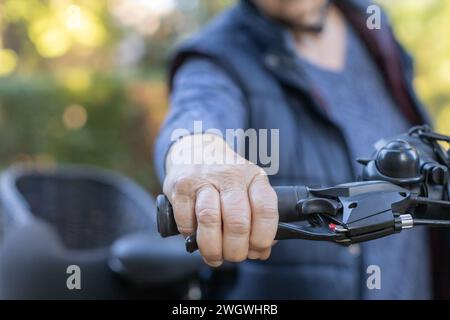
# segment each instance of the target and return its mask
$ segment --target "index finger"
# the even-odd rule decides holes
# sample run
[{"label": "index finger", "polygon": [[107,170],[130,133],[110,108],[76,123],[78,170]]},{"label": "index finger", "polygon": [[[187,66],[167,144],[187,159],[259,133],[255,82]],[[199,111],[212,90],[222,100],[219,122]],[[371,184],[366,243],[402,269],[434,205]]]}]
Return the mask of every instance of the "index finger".
[{"label": "index finger", "polygon": [[278,203],[277,196],[274,190],[271,186],[267,178],[263,173],[255,177],[249,187],[248,191],[252,214],[252,229],[250,239],[250,246],[252,250],[260,251],[264,251],[268,249],[272,246],[277,231],[279,214],[278,216]]}]

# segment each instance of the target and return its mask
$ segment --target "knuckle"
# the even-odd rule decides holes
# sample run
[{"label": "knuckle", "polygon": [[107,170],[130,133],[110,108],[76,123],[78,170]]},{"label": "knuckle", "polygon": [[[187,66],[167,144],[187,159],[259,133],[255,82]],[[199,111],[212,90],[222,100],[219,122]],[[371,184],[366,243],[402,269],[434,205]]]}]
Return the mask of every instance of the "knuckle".
[{"label": "knuckle", "polygon": [[239,235],[245,235],[250,233],[251,228],[250,223],[250,219],[244,216],[240,215],[229,215],[226,219],[226,224],[227,228],[232,234]]},{"label": "knuckle", "polygon": [[250,189],[250,200],[255,211],[254,214],[258,215],[258,217],[269,219],[275,219],[278,215],[278,201],[277,196],[274,190],[269,186],[265,187],[259,189],[254,187]]},{"label": "knuckle", "polygon": [[220,188],[221,194],[222,192],[225,196],[230,195],[238,194],[242,194],[243,190],[245,189],[243,185],[240,183],[238,181],[235,177],[231,176],[229,177],[222,177]]},{"label": "knuckle", "polygon": [[245,169],[246,174],[249,180],[254,182],[257,181],[264,182],[268,182],[268,179],[266,174],[265,173],[264,169],[255,164],[251,163]]},{"label": "knuckle", "polygon": [[180,176],[175,179],[173,183],[172,188],[173,192],[177,194],[185,194],[189,193],[191,188],[192,188],[193,183],[192,182],[193,179],[189,176]]},{"label": "knuckle", "polygon": [[278,223],[278,210],[271,207],[259,207],[261,208],[256,208],[256,212],[253,212],[254,218],[256,220],[260,223],[266,224],[269,225]]},{"label": "knuckle", "polygon": [[[272,191],[274,190],[270,187],[270,183],[268,178],[267,175],[264,174],[260,172],[261,168],[258,168],[259,171],[252,177],[252,184],[254,187],[256,186],[260,188],[264,188],[264,190],[268,189],[272,189]],[[268,187],[270,188],[265,188]]]},{"label": "knuckle", "polygon": [[244,175],[231,166],[224,166],[217,170],[214,174],[214,180],[219,182],[221,191],[228,192],[233,192],[237,191],[241,192],[245,187],[245,180]]},{"label": "knuckle", "polygon": [[231,183],[228,181],[221,185],[220,195],[223,202],[225,203],[226,207],[232,207],[236,211],[242,208],[245,203],[248,202],[247,189],[244,185],[237,183]]},{"label": "knuckle", "polygon": [[197,199],[197,203],[199,200],[201,204],[206,203],[214,203],[215,197],[216,193],[217,195],[217,190],[215,189],[213,185],[206,182],[200,184],[196,194]]},{"label": "knuckle", "polygon": [[221,218],[219,213],[216,209],[210,208],[200,208],[202,209],[198,210],[197,215],[198,223],[203,225],[207,227],[214,227],[221,224]]},{"label": "knuckle", "polygon": [[267,202],[265,203],[256,203],[256,206],[254,214],[257,215],[257,218],[269,221],[275,221],[278,215],[278,210],[276,202],[274,205],[272,202]]}]

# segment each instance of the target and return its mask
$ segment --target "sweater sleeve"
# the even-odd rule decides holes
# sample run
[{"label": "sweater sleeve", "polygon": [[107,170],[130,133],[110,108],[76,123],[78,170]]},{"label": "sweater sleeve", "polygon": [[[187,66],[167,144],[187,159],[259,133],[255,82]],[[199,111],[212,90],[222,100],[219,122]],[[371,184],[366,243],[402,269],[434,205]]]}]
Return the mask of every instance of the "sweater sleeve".
[{"label": "sweater sleeve", "polygon": [[165,161],[168,150],[177,137],[195,133],[213,129],[218,131],[225,136],[226,129],[233,129],[244,128],[246,121],[245,99],[241,89],[223,69],[205,58],[194,58],[184,63],[176,73],[174,78],[172,91],[170,95],[170,106],[168,115],[161,129],[154,148],[154,161],[157,174],[162,184],[165,177]]}]

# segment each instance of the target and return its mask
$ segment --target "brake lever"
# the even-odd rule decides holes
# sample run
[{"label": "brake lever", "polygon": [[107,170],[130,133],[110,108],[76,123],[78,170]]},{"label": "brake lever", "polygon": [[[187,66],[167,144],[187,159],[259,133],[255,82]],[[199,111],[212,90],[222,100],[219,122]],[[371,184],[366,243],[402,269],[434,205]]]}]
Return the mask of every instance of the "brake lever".
[{"label": "brake lever", "polygon": [[[337,242],[344,244],[346,241],[344,233],[338,233],[334,232],[335,225],[330,223],[328,226],[299,226],[291,223],[279,222],[277,232],[275,239],[276,240],[298,239],[311,240],[317,240]],[[186,237],[185,241],[186,251],[192,253],[199,249],[196,240],[196,231],[191,236]]]},{"label": "brake lever", "polygon": [[[275,240],[297,239],[331,241],[341,245],[349,245],[386,236],[412,227],[412,216],[408,213],[410,208],[415,207],[415,204],[407,200],[411,198],[411,191],[387,182],[375,181],[365,181],[339,185],[331,188],[313,189],[308,189],[307,198],[298,199],[295,208],[296,214],[291,216],[297,216],[295,221],[289,219],[290,223],[280,221]],[[186,238],[186,251],[191,252],[197,251],[196,233]]]}]

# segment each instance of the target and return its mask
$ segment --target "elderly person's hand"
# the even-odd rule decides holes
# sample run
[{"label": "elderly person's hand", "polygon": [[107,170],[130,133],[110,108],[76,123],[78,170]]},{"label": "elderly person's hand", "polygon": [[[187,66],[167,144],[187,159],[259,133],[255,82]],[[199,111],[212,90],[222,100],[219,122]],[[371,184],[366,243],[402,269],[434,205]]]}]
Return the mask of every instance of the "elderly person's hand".
[{"label": "elderly person's hand", "polygon": [[[215,267],[220,266],[224,260],[234,262],[238,262],[248,259],[265,259],[269,257],[276,233],[278,221],[277,196],[270,184],[264,170],[242,158],[229,147],[223,139],[218,136],[209,134],[184,136],[173,145],[169,151],[166,161],[167,175],[163,185],[164,192],[172,204],[178,228],[182,235],[187,236],[196,231],[198,246],[201,254],[208,265]],[[192,158],[200,161],[190,162],[186,154],[197,153]]]}]

